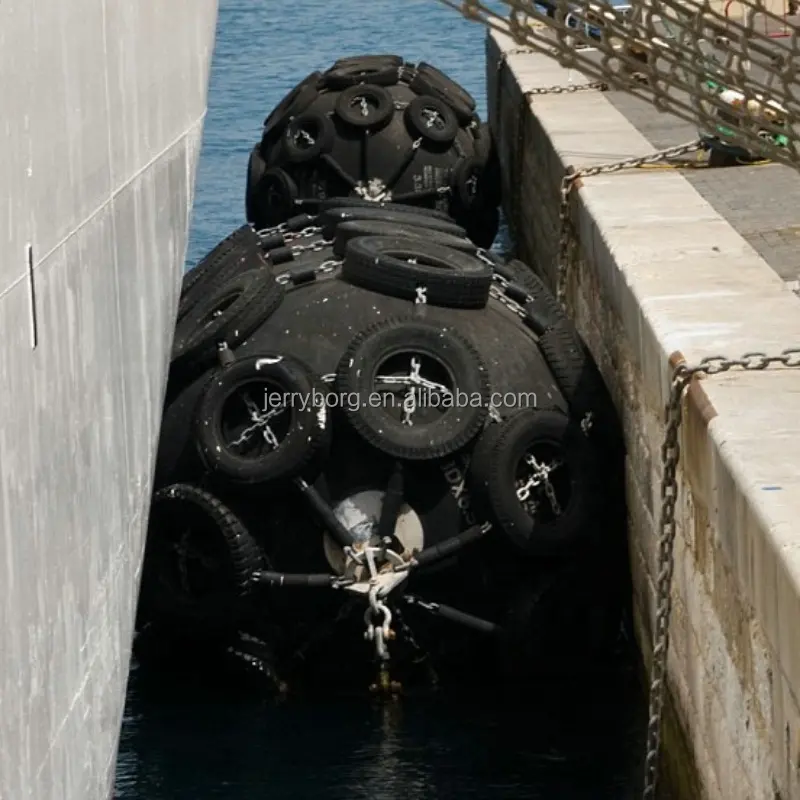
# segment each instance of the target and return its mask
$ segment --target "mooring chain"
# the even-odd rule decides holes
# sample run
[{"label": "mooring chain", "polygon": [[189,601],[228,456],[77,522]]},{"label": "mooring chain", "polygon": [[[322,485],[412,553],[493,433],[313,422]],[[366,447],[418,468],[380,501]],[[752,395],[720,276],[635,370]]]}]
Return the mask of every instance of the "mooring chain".
[{"label": "mooring chain", "polygon": [[658,544],[658,573],[656,587],[656,607],[649,703],[643,800],[654,800],[658,777],[657,772],[659,758],[671,611],[671,586],[674,568],[674,541],[676,533],[675,510],[678,490],[677,471],[680,459],[680,446],[679,433],[682,420],[682,398],[684,390],[697,374],[714,375],[737,368],[749,371],[758,371],[777,365],[789,368],[800,368],[800,347],[785,349],[781,354],[772,356],[759,352],[749,352],[735,359],[718,356],[706,357],[697,365],[678,364],[673,374],[670,393],[665,412],[665,436],[661,451],[662,472],[661,499]]},{"label": "mooring chain", "polygon": [[571,263],[570,252],[571,246],[576,245],[570,212],[570,194],[577,181],[581,178],[613,173],[657,163],[698,151],[703,147],[702,141],[698,139],[684,144],[664,149],[648,155],[585,168],[575,171],[570,167],[567,175],[562,178],[560,189],[559,222],[559,245],[557,263],[556,296],[561,305],[565,305],[566,291]]},{"label": "mooring chain", "polygon": [[[341,266],[343,262],[338,260],[326,260],[317,266],[312,268],[310,271],[315,277],[319,275],[332,273]],[[291,283],[294,275],[290,272],[284,272],[274,278],[278,284],[285,285]]]}]

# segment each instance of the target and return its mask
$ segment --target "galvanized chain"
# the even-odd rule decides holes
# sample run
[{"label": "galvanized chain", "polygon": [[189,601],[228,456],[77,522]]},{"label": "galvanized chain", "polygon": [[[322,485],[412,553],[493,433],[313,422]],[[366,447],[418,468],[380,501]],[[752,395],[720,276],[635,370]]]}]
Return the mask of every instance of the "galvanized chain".
[{"label": "galvanized chain", "polygon": [[603,174],[609,174],[658,163],[701,150],[704,144],[698,139],[684,144],[664,149],[648,155],[585,168],[575,171],[570,170],[561,181],[559,213],[559,244],[556,281],[556,296],[561,305],[565,306],[567,285],[569,277],[569,269],[571,265],[570,249],[577,244],[570,214],[570,194],[577,181],[582,178]]},{"label": "galvanized chain", "polygon": [[[332,273],[342,265],[342,262],[338,260],[327,260],[318,265],[313,267],[312,271],[315,276]],[[291,272],[285,272],[275,277],[276,282],[282,285],[290,284],[293,276]]]},{"label": "galvanized chain", "polygon": [[605,82],[598,81],[582,84],[572,84],[565,86],[558,85],[547,87],[541,87],[527,90],[523,93],[528,96],[555,94],[572,93],[584,91],[605,91],[609,88]]},{"label": "galvanized chain", "polygon": [[654,800],[657,783],[669,637],[669,626],[672,606],[671,587],[674,568],[674,541],[676,533],[675,511],[678,492],[677,470],[680,459],[680,444],[679,435],[682,418],[682,393],[696,375],[715,375],[737,368],[749,371],[758,371],[777,365],[789,368],[800,368],[800,347],[794,347],[773,356],[758,352],[745,353],[740,358],[730,359],[723,356],[706,357],[697,365],[679,364],[674,371],[669,398],[665,410],[665,436],[661,450],[662,476],[658,548],[658,571],[655,603],[656,607],[648,717],[643,800]]}]

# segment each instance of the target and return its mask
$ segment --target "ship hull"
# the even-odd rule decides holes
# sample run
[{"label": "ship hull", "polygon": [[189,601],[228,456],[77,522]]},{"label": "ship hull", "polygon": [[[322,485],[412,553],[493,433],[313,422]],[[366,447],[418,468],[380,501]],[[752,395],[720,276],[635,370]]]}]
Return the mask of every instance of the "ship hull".
[{"label": "ship hull", "polygon": [[0,7],[0,96],[2,103],[0,178],[0,594],[0,797],[4,800],[95,800],[111,794],[164,390],[185,253],[217,15],[217,0],[37,0],[5,0]]}]

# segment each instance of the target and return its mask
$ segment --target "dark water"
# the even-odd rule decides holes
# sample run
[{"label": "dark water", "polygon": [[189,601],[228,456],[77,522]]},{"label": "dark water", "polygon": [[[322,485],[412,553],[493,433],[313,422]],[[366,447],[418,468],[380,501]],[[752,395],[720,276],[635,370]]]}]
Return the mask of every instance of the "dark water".
[{"label": "dark water", "polygon": [[[464,693],[406,698],[400,705],[377,707],[363,697],[295,699],[276,705],[189,686],[153,687],[133,664],[118,763],[117,800],[311,800],[317,798],[360,800],[492,800],[527,798],[554,800],[626,800],[637,796],[644,709],[630,656],[609,676],[597,679],[588,663],[585,678],[562,685],[530,686],[526,696],[499,698],[490,686]],[[395,52],[411,60],[427,60],[444,69],[473,93],[485,118],[484,31],[433,0],[373,0],[369,2],[305,0],[287,4],[276,0],[221,0],[220,19],[188,261],[192,264],[243,220],[243,188],[247,157],[268,111],[304,75],[344,55],[362,52]]]}]

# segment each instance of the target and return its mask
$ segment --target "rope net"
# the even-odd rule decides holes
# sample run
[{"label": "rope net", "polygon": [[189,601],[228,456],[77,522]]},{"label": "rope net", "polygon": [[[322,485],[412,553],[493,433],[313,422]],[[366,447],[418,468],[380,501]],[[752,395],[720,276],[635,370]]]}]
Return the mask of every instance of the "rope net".
[{"label": "rope net", "polygon": [[473,20],[512,37],[517,45],[550,56],[566,68],[578,70],[587,77],[639,97],[660,109],[698,126],[699,135],[713,145],[745,151],[752,156],[770,159],[800,169],[798,130],[800,123],[800,85],[796,71],[799,20],[793,0],[785,9],[775,1],[743,0],[693,2],[689,0],[632,0],[628,6],[585,0],[488,0],[488,5],[478,0],[438,0]]}]

